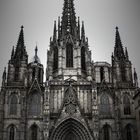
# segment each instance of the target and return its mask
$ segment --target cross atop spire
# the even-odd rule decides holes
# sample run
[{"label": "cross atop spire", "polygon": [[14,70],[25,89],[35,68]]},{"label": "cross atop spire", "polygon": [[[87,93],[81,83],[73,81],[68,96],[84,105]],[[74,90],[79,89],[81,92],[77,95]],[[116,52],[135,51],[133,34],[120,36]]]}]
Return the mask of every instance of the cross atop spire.
[{"label": "cross atop spire", "polygon": [[119,31],[117,26],[116,28],[116,32],[115,45],[114,56],[119,60],[125,59],[125,57],[123,47],[120,36]]},{"label": "cross atop spire", "polygon": [[73,1],[75,0],[64,0],[64,6],[62,16],[62,23],[61,21],[62,25],[62,34],[64,35],[68,33],[73,34],[71,35],[75,35],[76,23],[76,21],[75,10]]}]

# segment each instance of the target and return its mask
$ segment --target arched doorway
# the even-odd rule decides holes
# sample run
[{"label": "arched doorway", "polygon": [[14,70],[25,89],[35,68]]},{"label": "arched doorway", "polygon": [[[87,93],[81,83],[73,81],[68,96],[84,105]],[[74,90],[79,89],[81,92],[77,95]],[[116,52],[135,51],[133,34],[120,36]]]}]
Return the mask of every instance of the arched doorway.
[{"label": "arched doorway", "polygon": [[50,136],[49,140],[93,140],[93,139],[90,134],[86,127],[78,121],[77,121],[74,119],[68,119],[66,120],[59,125],[58,127],[53,130]]}]

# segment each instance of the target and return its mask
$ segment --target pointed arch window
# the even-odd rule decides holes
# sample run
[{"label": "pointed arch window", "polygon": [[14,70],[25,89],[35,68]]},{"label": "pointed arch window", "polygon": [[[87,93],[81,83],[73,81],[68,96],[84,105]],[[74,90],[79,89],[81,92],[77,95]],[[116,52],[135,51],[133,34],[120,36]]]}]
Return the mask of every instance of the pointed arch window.
[{"label": "pointed arch window", "polygon": [[100,82],[102,82],[104,78],[104,68],[102,66],[100,69]]},{"label": "pointed arch window", "polygon": [[12,95],[11,97],[10,104],[10,115],[16,115],[17,113],[17,106],[18,100],[16,95]]},{"label": "pointed arch window", "polygon": [[103,115],[109,115],[110,113],[110,104],[108,95],[104,94],[103,94],[100,99],[100,114]]},{"label": "pointed arch window", "polygon": [[126,128],[126,139],[128,140],[132,140],[132,129],[130,125],[127,125]]},{"label": "pointed arch window", "polygon": [[131,113],[130,105],[130,101],[127,95],[125,95],[123,99],[124,109],[124,115],[130,115]]},{"label": "pointed arch window", "polygon": [[123,64],[121,64],[121,73],[122,81],[126,81],[126,74],[125,65]]},{"label": "pointed arch window", "polygon": [[58,49],[55,45],[54,49],[53,60],[53,69],[54,71],[58,69]]},{"label": "pointed arch window", "polygon": [[29,105],[29,115],[36,116],[40,115],[41,111],[41,95],[39,95],[39,94],[35,92],[36,93],[34,93],[30,96]]},{"label": "pointed arch window", "polygon": [[13,124],[10,128],[9,135],[9,140],[15,140],[15,129]]},{"label": "pointed arch window", "polygon": [[15,68],[15,81],[18,81],[19,77],[19,67],[17,65]]},{"label": "pointed arch window", "polygon": [[106,124],[105,126],[104,124],[103,131],[103,140],[111,140],[111,130],[110,126]]},{"label": "pointed arch window", "polygon": [[31,140],[37,140],[37,136],[38,132],[37,124],[36,126],[35,124],[31,126]]},{"label": "pointed arch window", "polygon": [[72,44],[67,44],[66,47],[66,67],[73,67],[73,48]]},{"label": "pointed arch window", "polygon": [[85,57],[85,49],[84,45],[81,49],[81,66],[82,70],[86,70],[86,66]]}]

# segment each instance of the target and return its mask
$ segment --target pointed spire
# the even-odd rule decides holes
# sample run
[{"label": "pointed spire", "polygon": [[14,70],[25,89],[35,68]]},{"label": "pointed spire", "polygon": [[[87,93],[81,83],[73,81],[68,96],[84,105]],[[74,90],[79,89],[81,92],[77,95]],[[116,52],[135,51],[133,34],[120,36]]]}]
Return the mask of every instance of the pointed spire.
[{"label": "pointed spire", "polygon": [[13,59],[15,53],[14,46],[13,46],[11,54],[11,59]]},{"label": "pointed spire", "polygon": [[129,60],[128,51],[127,52],[127,47],[125,47],[125,54],[126,60]]},{"label": "pointed spire", "polygon": [[76,25],[76,21],[75,10],[73,0],[64,0],[64,6],[62,16],[62,35],[67,35],[65,34],[69,33],[74,36],[75,36],[75,30],[77,26]]},{"label": "pointed spire", "polygon": [[56,21],[54,21],[54,26],[53,37],[53,41],[56,42],[57,38],[57,34],[56,25]]},{"label": "pointed spire", "polygon": [[24,28],[22,24],[21,28],[18,41],[17,43],[17,47],[24,47],[24,35],[23,28]]},{"label": "pointed spire", "polygon": [[77,33],[79,41],[80,39],[80,18],[78,16],[78,28]]},{"label": "pointed spire", "polygon": [[5,84],[6,80],[6,68],[5,66],[4,71],[2,77],[2,86]]},{"label": "pointed spire", "polygon": [[120,36],[118,29],[118,27],[116,27],[116,32],[115,45],[114,56],[119,60],[125,59],[125,57],[123,47]]},{"label": "pointed spire", "polygon": [[85,41],[85,30],[84,25],[84,21],[82,21],[82,22],[81,35],[81,41],[82,39],[84,43]]},{"label": "pointed spire", "polygon": [[16,62],[21,60],[25,60],[27,63],[28,59],[28,56],[26,50],[26,48],[24,44],[24,35],[23,28],[25,27],[21,26],[21,28],[18,40],[16,50],[15,48],[14,58],[16,61]]},{"label": "pointed spire", "polygon": [[58,17],[58,39],[60,39],[61,31],[60,21],[60,17]]}]

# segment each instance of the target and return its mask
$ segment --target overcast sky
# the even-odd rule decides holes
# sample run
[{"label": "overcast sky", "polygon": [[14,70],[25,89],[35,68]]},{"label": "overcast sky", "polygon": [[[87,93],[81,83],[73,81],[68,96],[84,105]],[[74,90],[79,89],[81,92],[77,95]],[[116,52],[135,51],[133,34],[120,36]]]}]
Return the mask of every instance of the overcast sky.
[{"label": "overcast sky", "polygon": [[[140,17],[140,0],[75,0],[76,16],[80,16],[80,20],[85,22],[86,35],[89,39],[89,46],[92,51],[92,55],[93,61],[106,61],[111,63],[111,54],[114,50],[115,34],[115,26],[118,26],[122,40],[123,46],[128,48],[128,52],[133,65],[136,69],[140,80]],[[58,20],[58,16],[62,16],[62,11],[64,0],[0,0],[0,76],[2,76],[2,72],[5,66],[7,66],[11,54],[12,46],[16,46],[18,38],[21,24],[24,26],[24,31],[25,43],[29,57],[29,62],[34,54],[34,49],[37,43],[39,51],[38,54],[43,64],[46,69],[47,48],[48,50],[50,37],[52,36],[53,30],[53,26],[54,20]]]}]

